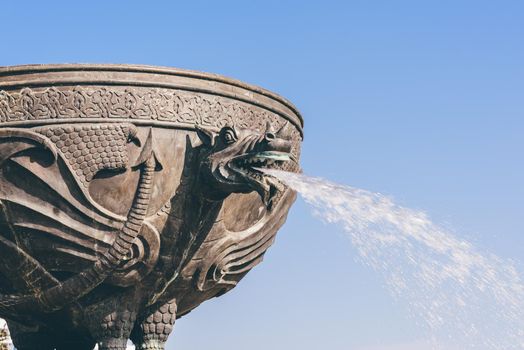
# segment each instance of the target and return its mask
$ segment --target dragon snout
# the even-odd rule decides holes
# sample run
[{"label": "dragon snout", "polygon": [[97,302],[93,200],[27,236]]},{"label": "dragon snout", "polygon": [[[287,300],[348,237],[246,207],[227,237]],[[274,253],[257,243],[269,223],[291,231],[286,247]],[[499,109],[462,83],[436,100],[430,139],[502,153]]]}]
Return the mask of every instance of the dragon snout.
[{"label": "dragon snout", "polygon": [[276,137],[273,133],[269,132],[265,134],[264,140],[260,146],[260,151],[274,151],[281,152],[290,153],[292,148],[292,143],[291,141]]}]

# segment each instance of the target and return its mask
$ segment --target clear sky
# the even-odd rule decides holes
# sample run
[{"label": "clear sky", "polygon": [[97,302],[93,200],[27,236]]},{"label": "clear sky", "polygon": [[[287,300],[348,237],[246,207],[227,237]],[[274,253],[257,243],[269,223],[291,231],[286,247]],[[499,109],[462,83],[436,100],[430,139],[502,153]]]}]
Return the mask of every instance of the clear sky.
[{"label": "clear sky", "polygon": [[[524,183],[524,1],[447,0],[275,1],[223,1],[5,1],[0,4],[0,65],[73,62],[132,63],[172,66],[218,73],[268,88],[292,100],[303,113],[306,125],[302,163],[305,173],[393,196],[401,205],[424,210],[436,221],[445,224],[486,251],[524,263]],[[380,277],[356,262],[350,243],[337,228],[317,222],[300,199],[262,265],[253,270],[232,293],[206,303],[178,322],[167,349],[218,350],[248,349],[419,350],[423,334],[408,317],[404,306],[394,301],[383,286]]]}]

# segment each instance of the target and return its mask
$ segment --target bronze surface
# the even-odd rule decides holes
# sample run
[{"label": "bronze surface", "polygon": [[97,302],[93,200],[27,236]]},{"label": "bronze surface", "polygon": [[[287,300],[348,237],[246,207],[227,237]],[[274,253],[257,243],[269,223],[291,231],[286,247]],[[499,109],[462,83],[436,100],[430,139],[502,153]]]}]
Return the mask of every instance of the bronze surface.
[{"label": "bronze surface", "polygon": [[231,290],[263,257],[285,220],[296,195],[275,179],[265,175],[256,168],[269,167],[298,172],[303,119],[291,103],[272,92],[217,75],[169,68],[125,65],[32,65],[0,68],[0,317],[7,319],[15,346],[20,350],[47,349],[92,349],[97,342],[100,349],[125,349],[130,338],[138,349],[162,349],[177,319],[207,300]]}]

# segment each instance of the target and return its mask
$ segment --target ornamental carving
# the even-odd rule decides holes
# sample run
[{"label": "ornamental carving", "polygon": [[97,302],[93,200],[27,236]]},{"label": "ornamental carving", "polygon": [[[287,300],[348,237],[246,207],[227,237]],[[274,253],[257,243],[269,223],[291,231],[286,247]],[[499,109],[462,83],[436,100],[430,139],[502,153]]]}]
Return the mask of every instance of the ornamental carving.
[{"label": "ornamental carving", "polygon": [[[186,127],[191,128],[197,126],[219,129],[226,125],[235,125],[244,128],[248,127],[260,131],[264,130],[268,121],[277,127],[281,127],[286,123],[284,119],[273,113],[249,104],[213,95],[167,89],[129,88],[114,87],[105,88],[82,87],[78,86],[70,89],[47,88],[41,91],[35,91],[29,88],[25,88],[18,92],[0,91],[0,123],[13,122],[36,122],[51,119],[74,119],[78,118],[147,120],[172,123],[174,127]],[[299,144],[302,139],[299,131],[295,128],[291,128],[290,133],[294,142],[293,152],[298,158],[299,154]]]}]

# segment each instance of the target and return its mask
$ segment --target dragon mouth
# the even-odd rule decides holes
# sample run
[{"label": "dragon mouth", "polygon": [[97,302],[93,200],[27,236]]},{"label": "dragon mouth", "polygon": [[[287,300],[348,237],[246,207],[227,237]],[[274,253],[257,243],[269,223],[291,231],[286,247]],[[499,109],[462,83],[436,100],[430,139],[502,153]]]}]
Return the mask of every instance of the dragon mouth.
[{"label": "dragon mouth", "polygon": [[296,161],[290,153],[275,151],[263,151],[265,152],[248,153],[237,157],[232,160],[233,167],[237,170],[260,195],[267,209],[271,210],[275,199],[279,193],[283,192],[285,188],[283,184],[277,179],[264,173],[264,169],[282,169],[282,165],[286,162],[291,161]]}]

